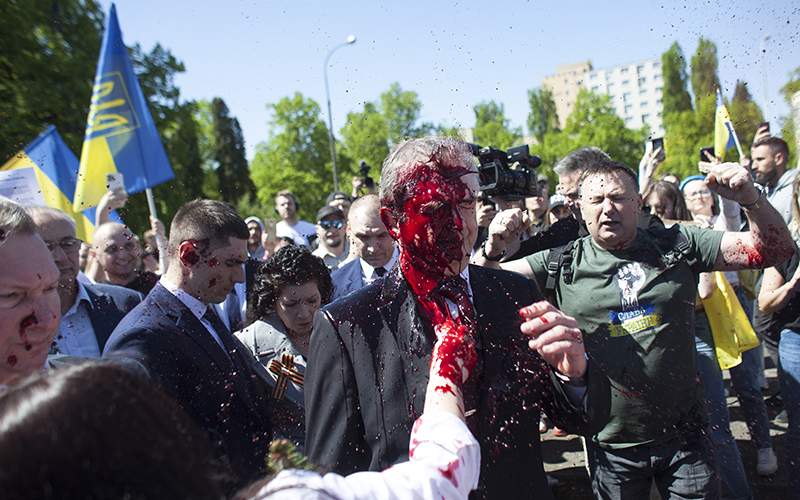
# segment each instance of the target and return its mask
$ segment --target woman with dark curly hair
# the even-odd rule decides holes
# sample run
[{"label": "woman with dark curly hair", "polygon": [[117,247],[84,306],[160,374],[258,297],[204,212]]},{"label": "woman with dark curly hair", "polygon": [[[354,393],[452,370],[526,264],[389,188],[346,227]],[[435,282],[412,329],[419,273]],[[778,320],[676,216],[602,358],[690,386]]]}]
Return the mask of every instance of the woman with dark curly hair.
[{"label": "woman with dark curly hair", "polygon": [[254,353],[266,370],[272,385],[273,430],[277,437],[287,437],[303,450],[305,429],[303,380],[314,316],[318,309],[332,300],[333,288],[329,271],[321,258],[312,255],[308,248],[290,245],[281,248],[258,269],[255,275],[253,291],[247,305],[246,328],[234,334]]}]

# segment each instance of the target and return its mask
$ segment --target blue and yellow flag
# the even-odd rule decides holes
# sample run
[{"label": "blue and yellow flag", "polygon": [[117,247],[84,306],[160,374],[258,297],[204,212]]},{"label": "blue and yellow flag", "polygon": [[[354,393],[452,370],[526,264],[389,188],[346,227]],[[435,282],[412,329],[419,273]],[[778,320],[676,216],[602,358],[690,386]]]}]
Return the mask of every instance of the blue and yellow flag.
[{"label": "blue and yellow flag", "polygon": [[93,235],[96,207],[82,211],[74,210],[71,201],[74,197],[79,160],[64,142],[52,124],[26,147],[1,166],[0,170],[9,170],[33,167],[34,171],[45,201],[48,206],[59,209],[72,216],[76,223],[77,237],[90,243]]},{"label": "blue and yellow flag", "polygon": [[725,154],[728,149],[736,145],[735,135],[735,131],[731,122],[728,112],[724,103],[719,89],[717,89],[716,119],[715,122],[715,154],[718,158],[720,162],[724,161]]},{"label": "blue and yellow flag", "polygon": [[107,189],[106,174],[119,172],[123,174],[127,193],[135,193],[170,180],[174,175],[130,61],[126,47],[123,42],[114,4],[112,4],[100,54],[81,157],[77,184],[75,189],[74,206],[86,208],[95,206]]}]

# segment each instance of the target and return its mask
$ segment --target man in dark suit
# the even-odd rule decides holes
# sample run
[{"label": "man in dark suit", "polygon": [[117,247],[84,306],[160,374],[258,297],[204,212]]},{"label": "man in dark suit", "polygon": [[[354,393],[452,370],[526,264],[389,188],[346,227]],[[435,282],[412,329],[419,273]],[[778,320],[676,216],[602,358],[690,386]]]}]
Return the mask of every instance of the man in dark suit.
[{"label": "man in dark suit", "polygon": [[350,260],[331,273],[331,277],[334,287],[334,298],[344,297],[374,281],[391,269],[398,256],[394,242],[380,218],[380,202],[378,196],[374,194],[368,194],[357,199],[351,206],[348,218],[347,235],[350,245]]},{"label": "man in dark suit", "polygon": [[174,398],[209,434],[220,455],[227,458],[236,477],[230,490],[249,482],[263,472],[271,434],[266,398],[262,387],[249,367],[248,350],[228,330],[210,304],[222,302],[237,283],[245,280],[243,264],[247,259],[248,228],[231,204],[209,200],[195,200],[181,207],[172,221],[168,248],[169,264],[167,272],[142,303],[126,316],[113,332],[104,351],[104,357],[126,357],[136,360],[148,370],[155,385]]},{"label": "man in dark suit", "polygon": [[60,273],[58,291],[61,309],[61,323],[50,350],[50,354],[61,354],[84,357],[99,357],[111,333],[124,316],[140,303],[143,297],[140,293],[126,288],[112,285],[92,284],[83,284],[78,281],[79,263],[78,252],[82,242],[76,238],[75,221],[66,213],[50,207],[33,206],[26,209],[36,225],[36,232],[44,241],[51,253]]},{"label": "man in dark suit", "polygon": [[311,460],[345,474],[358,470],[380,470],[408,459],[409,437],[412,423],[422,411],[432,348],[437,335],[452,328],[462,329],[477,341],[478,363],[464,386],[467,423],[481,444],[482,465],[479,489],[472,494],[478,498],[551,498],[542,466],[538,428],[542,408],[564,429],[586,435],[599,431],[607,423],[611,390],[600,368],[586,357],[578,324],[545,302],[529,278],[467,265],[477,233],[475,202],[478,185],[477,171],[467,145],[449,139],[430,137],[401,143],[384,163],[380,188],[381,218],[392,237],[401,245],[399,263],[383,278],[317,312],[306,375],[307,447]]}]

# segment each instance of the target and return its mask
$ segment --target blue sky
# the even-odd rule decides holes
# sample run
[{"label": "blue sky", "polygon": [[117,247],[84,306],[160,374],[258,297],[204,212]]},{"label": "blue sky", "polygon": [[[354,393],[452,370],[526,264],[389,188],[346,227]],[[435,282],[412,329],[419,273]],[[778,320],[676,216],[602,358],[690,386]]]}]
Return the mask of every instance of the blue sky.
[{"label": "blue sky", "polygon": [[[737,78],[746,81],[756,103],[765,107],[758,48],[764,35],[770,34],[765,53],[767,93],[773,131],[790,110],[778,90],[788,81],[788,73],[800,66],[800,1],[770,0],[768,6],[753,1],[647,1],[573,2],[498,0],[491,2],[449,2],[410,0],[401,2],[297,1],[282,3],[259,0],[197,0],[193,2],[168,0],[116,0],[117,11],[126,44],[140,43],[147,52],[158,42],[185,63],[186,71],[175,79],[184,100],[222,97],[243,128],[249,160],[253,158],[255,145],[270,138],[266,105],[298,92],[317,101],[328,123],[322,65],[327,52],[351,34],[357,36],[356,44],[339,49],[331,58],[328,71],[335,131],[344,126],[347,112],[362,110],[364,101],[374,101],[396,81],[405,90],[416,90],[423,105],[421,119],[436,124],[473,126],[473,105],[491,99],[504,105],[513,126],[525,126],[528,111],[527,90],[541,86],[541,77],[555,73],[558,65],[590,60],[597,69],[659,57],[677,40],[689,61],[701,35],[716,44],[724,96],[731,98]],[[101,7],[108,13],[111,1],[100,0]]]}]

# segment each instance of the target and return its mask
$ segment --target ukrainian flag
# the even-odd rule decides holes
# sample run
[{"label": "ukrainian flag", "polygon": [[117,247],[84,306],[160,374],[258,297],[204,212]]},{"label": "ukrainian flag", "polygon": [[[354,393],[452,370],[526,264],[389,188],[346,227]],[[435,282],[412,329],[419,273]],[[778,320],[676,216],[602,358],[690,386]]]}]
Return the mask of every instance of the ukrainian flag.
[{"label": "ukrainian flag", "polygon": [[715,121],[715,154],[718,158],[720,162],[724,161],[725,154],[728,149],[736,145],[735,132],[725,105],[720,92],[717,88],[716,120]]},{"label": "ukrainian flag", "polygon": [[128,193],[135,193],[170,180],[174,175],[130,61],[126,47],[123,42],[114,4],[112,4],[97,67],[74,199],[74,206],[85,208],[96,206],[100,199],[107,190],[106,175],[110,173],[123,173],[125,188]]},{"label": "ukrainian flag", "polygon": [[0,171],[33,167],[37,180],[47,205],[61,210],[72,216],[76,223],[77,237],[90,243],[93,234],[96,208],[92,208],[84,211],[74,210],[71,201],[74,197],[79,160],[64,142],[52,124],[25,148],[0,167]]}]

